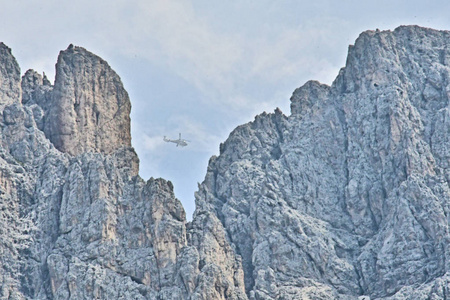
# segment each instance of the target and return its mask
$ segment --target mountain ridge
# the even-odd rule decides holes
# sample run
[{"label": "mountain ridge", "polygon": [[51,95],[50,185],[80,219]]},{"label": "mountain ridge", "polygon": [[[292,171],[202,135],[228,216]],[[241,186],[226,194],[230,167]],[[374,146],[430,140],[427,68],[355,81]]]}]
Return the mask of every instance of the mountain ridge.
[{"label": "mountain ridge", "polygon": [[330,87],[312,80],[295,90],[291,98],[291,113],[288,117],[278,110],[256,116],[254,121],[237,127],[220,147],[220,154],[210,159],[204,180],[195,194],[196,208],[192,221],[187,223],[183,207],[174,195],[171,181],[151,178],[146,182],[139,177],[139,160],[131,144],[129,129],[130,100],[118,76],[104,60],[80,47],[69,46],[58,58],[55,84],[51,85],[45,77],[29,69],[20,79],[20,70],[9,48],[0,43],[0,143],[0,203],[3,207],[0,227],[12,227],[11,232],[0,231],[1,266],[0,271],[1,297],[19,299],[369,299],[445,299],[450,295],[449,232],[450,200],[449,137],[450,52],[448,48],[450,33],[416,26],[402,26],[392,31],[366,31],[350,46],[347,61]]}]

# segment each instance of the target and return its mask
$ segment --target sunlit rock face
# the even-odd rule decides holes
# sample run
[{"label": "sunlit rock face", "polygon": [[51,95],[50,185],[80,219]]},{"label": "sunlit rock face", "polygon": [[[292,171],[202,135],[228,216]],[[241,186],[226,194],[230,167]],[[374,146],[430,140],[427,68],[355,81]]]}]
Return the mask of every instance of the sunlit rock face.
[{"label": "sunlit rock face", "polygon": [[20,79],[20,70],[10,48],[0,45],[0,298],[13,299],[391,299],[447,299],[450,295],[449,257],[450,175],[450,118],[449,107],[450,85],[450,32],[405,25],[393,31],[366,31],[349,48],[347,63],[331,86],[311,80],[293,92],[291,100],[291,113],[288,117],[280,111],[258,115],[253,122],[237,127],[220,147],[220,155],[211,158],[204,181],[195,194],[196,210],[192,221],[187,224],[184,209],[174,195],[172,183],[163,179],[142,180],[139,176],[139,159],[131,146],[130,127],[130,101],[118,75],[100,58],[80,47],[71,46],[59,54],[54,85],[43,75],[29,69]]}]

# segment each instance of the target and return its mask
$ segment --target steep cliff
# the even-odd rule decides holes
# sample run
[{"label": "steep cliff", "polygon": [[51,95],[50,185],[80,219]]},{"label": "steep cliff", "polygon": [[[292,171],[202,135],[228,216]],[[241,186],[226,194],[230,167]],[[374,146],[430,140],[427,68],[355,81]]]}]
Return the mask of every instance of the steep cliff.
[{"label": "steep cliff", "polygon": [[366,296],[372,299],[445,299],[450,295],[449,252],[450,191],[449,186],[449,135],[450,52],[448,48],[450,33],[412,26],[398,28],[394,31],[365,31],[350,48],[346,66],[341,71],[331,87],[312,81],[295,91],[291,99],[291,115],[286,117],[279,112],[257,116],[255,121],[237,128],[221,147],[221,154],[210,161],[206,177],[196,196],[197,209],[193,224],[202,219],[202,214],[212,212],[224,230],[228,244],[241,259],[246,293],[249,299],[350,299]]},{"label": "steep cliff", "polygon": [[450,295],[449,229],[450,213],[450,107],[450,32],[405,25],[393,31],[366,31],[349,48],[347,63],[330,87],[312,80],[296,90],[291,99],[291,114],[287,117],[279,110],[257,116],[253,122],[237,127],[220,147],[220,155],[211,158],[204,181],[195,196],[196,209],[192,222],[186,223],[185,213],[169,181],[152,178],[146,182],[138,176],[139,160],[131,145],[128,96],[117,74],[100,58],[82,48],[70,46],[58,57],[55,85],[31,69],[21,79],[19,68],[9,48],[0,43],[0,271],[1,297],[8,299],[384,299],[447,299]]},{"label": "steep cliff", "polygon": [[183,287],[173,287],[177,257],[186,243],[185,213],[179,201],[174,197],[172,184],[162,179],[151,179],[145,183],[138,175],[139,159],[131,146],[129,116],[131,104],[119,78],[106,62],[82,48],[71,46],[60,54],[57,65],[55,87],[46,78],[31,70],[27,71],[21,81],[19,68],[9,49],[2,44],[1,71],[2,97],[0,181],[1,185],[0,201],[2,208],[0,237],[2,298],[55,299],[171,299],[183,293]]}]

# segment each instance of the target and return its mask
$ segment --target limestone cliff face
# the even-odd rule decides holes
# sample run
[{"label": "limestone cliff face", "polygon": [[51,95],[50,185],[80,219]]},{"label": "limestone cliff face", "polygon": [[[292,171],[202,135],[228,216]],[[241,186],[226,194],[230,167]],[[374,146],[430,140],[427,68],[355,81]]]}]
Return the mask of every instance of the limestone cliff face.
[{"label": "limestone cliff face", "polygon": [[0,65],[1,63],[0,75],[2,80],[0,82],[0,108],[3,109],[7,105],[15,102],[20,101],[21,92],[20,87],[20,69],[18,64],[12,54],[11,49],[7,47],[4,43],[0,43]]},{"label": "limestone cliff face", "polygon": [[255,121],[237,128],[221,148],[220,156],[211,160],[206,178],[196,196],[197,209],[193,224],[211,210],[224,230],[227,242],[241,260],[247,298],[254,299],[353,299],[365,296],[375,299],[446,299],[449,294],[449,212],[450,207],[448,137],[449,128],[450,54],[448,47],[450,33],[412,26],[397,28],[394,32],[365,31],[350,48],[347,63],[331,87],[310,81],[294,92],[291,101],[292,114],[287,118],[279,112],[257,116]]},{"label": "limestone cliff face", "polygon": [[20,72],[11,51],[2,44],[0,62],[1,85],[0,152],[0,299],[176,299],[187,293],[182,285],[175,285],[177,259],[186,243],[185,211],[174,195],[172,184],[162,179],[151,179],[145,183],[138,175],[139,159],[130,144],[129,120],[130,102],[119,78],[103,60],[81,48],[71,47],[60,54],[57,66],[57,79],[54,86],[43,76],[29,69],[20,81]]},{"label": "limestone cliff face", "polygon": [[291,101],[291,114],[287,117],[279,110],[257,116],[253,122],[237,127],[220,147],[220,155],[211,158],[205,177],[196,194],[196,210],[192,222],[186,223],[184,211],[169,181],[152,178],[146,182],[138,176],[139,160],[130,144],[129,125],[129,100],[119,78],[103,60],[81,48],[71,46],[60,54],[57,65],[57,77],[54,86],[43,76],[29,69],[20,80],[20,71],[10,49],[0,43],[0,297],[8,299],[377,299],[448,299],[450,295],[450,232],[450,151],[449,124],[450,68],[450,32],[407,26],[391,31],[366,31],[349,48],[347,63],[331,86],[311,81],[294,91]]},{"label": "limestone cliff face", "polygon": [[56,75],[54,88],[51,101],[44,104],[45,116],[49,121],[44,123],[44,132],[57,149],[73,155],[89,152],[99,152],[109,154],[119,147],[124,146],[131,146],[130,123],[130,116],[131,105],[127,94],[118,75],[114,72],[104,60],[80,47],[70,45],[68,49],[60,53],[56,67]]}]

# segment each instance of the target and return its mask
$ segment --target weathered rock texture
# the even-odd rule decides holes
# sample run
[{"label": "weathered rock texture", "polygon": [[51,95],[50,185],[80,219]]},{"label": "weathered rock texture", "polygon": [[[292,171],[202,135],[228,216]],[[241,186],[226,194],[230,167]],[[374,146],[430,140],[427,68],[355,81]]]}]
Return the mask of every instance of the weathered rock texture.
[{"label": "weathered rock texture", "polygon": [[15,102],[20,100],[20,69],[18,64],[11,52],[11,49],[6,46],[5,44],[0,42],[0,65],[1,63],[0,76],[1,79],[0,84],[0,108],[3,109],[7,105]]},{"label": "weathered rock texture", "polygon": [[61,51],[56,66],[56,75],[54,88],[51,101],[47,101],[43,106],[45,113],[44,132],[57,149],[70,154],[75,155],[87,152],[100,152],[108,154],[121,146],[131,146],[130,123],[129,115],[131,108],[130,101],[118,75],[113,71],[105,61],[82,48],[70,45],[67,50]]},{"label": "weathered rock texture", "polygon": [[[292,115],[287,118],[278,111],[256,117],[255,121],[237,128],[222,147],[220,156],[211,160],[206,178],[196,196],[197,209],[193,224],[211,211],[225,231],[227,243],[242,260],[246,295],[251,299],[351,299],[366,295],[372,299],[446,299],[450,294],[449,260],[450,176],[449,169],[450,149],[449,138],[450,52],[448,48],[450,33],[417,27],[400,27],[393,32],[365,31],[350,48],[347,63],[331,87],[311,81],[295,91],[292,97]],[[230,267],[222,267],[225,275]]]},{"label": "weathered rock texture", "polygon": [[162,179],[151,179],[145,183],[138,175],[138,158],[130,146],[129,125],[129,99],[117,76],[104,61],[83,49],[71,46],[59,55],[55,85],[34,71],[27,71],[20,82],[19,70],[10,50],[1,43],[0,72],[1,94],[0,143],[0,269],[1,297],[15,299],[409,299],[448,299],[450,295],[450,188],[450,49],[450,32],[407,26],[391,31],[365,31],[350,48],[347,63],[330,87],[311,80],[295,91],[291,99],[291,116],[286,116],[279,110],[257,116],[253,122],[238,127],[220,147],[220,156],[211,158],[205,179],[195,196],[197,206],[192,223],[186,223],[184,210],[174,195],[171,183]]},{"label": "weathered rock texture", "polygon": [[130,102],[119,78],[103,60],[79,47],[71,47],[60,54],[57,66],[57,78],[54,87],[45,77],[31,70],[27,71],[21,81],[19,68],[9,49],[2,44],[0,62],[2,106],[0,122],[0,275],[0,299],[170,299],[181,298],[185,293],[184,288],[173,279],[176,275],[177,259],[186,243],[186,222],[184,209],[174,196],[172,184],[162,179],[151,179],[145,183],[138,175],[139,160],[130,145],[129,118]]}]

